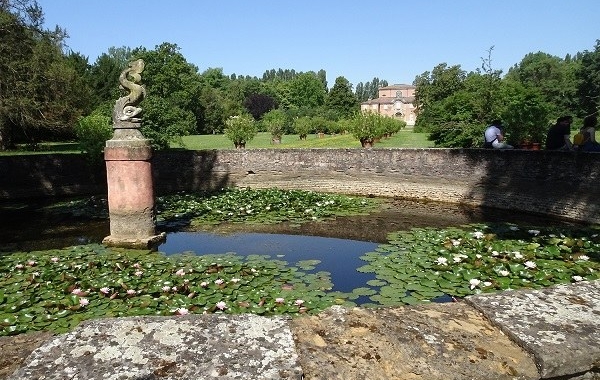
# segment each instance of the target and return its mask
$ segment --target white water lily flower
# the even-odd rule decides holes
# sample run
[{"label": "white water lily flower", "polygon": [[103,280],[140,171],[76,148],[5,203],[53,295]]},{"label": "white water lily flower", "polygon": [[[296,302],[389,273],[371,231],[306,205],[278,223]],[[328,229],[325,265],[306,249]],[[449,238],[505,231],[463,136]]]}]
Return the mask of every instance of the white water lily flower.
[{"label": "white water lily flower", "polygon": [[482,255],[480,254],[476,254],[476,258],[480,259],[481,257],[482,259]]},{"label": "white water lily flower", "polygon": [[576,282],[578,282],[583,281],[583,277],[582,276],[574,275],[576,276],[572,276],[572,279]]},{"label": "white water lily flower", "polygon": [[456,255],[453,258],[453,262],[455,263],[459,263],[463,260],[462,259],[460,256]]},{"label": "white water lily flower", "polygon": [[483,285],[486,287],[488,287],[492,285],[492,282],[488,281],[484,281],[486,282],[483,282]]},{"label": "white water lily flower", "polygon": [[585,255],[580,255],[577,260],[580,261],[587,261],[589,260],[589,256]]},{"label": "white water lily flower", "polygon": [[448,261],[446,258],[442,257],[438,257],[435,262],[436,264],[441,265],[447,265],[447,261]]},{"label": "white water lily flower", "polygon": [[515,226],[510,226],[509,229],[513,231],[518,231],[519,229],[519,227]]},{"label": "white water lily flower", "polygon": [[533,269],[537,267],[536,263],[532,261],[526,261],[524,264],[524,266],[530,269]]},{"label": "white water lily flower", "polygon": [[454,239],[450,240],[452,241],[453,246],[457,246],[461,244],[461,239],[456,240]]},{"label": "white water lily flower", "polygon": [[511,273],[510,272],[506,270],[503,270],[499,271],[499,274],[502,276],[507,276]]},{"label": "white water lily flower", "polygon": [[474,289],[475,287],[480,286],[478,285],[482,282],[479,280],[474,278],[469,281],[470,285],[470,289]]},{"label": "white water lily flower", "polygon": [[472,234],[474,238],[479,239],[483,238],[485,236],[482,231],[477,231]]},{"label": "white water lily flower", "polygon": [[524,256],[519,252],[513,252],[515,260],[516,259],[522,259]]},{"label": "white water lily flower", "polygon": [[539,230],[535,230],[531,229],[533,230],[528,230],[528,233],[533,235],[535,236],[539,235],[540,231]]},{"label": "white water lily flower", "polygon": [[495,250],[493,251],[492,252],[492,256],[498,256],[499,254],[499,252]]}]

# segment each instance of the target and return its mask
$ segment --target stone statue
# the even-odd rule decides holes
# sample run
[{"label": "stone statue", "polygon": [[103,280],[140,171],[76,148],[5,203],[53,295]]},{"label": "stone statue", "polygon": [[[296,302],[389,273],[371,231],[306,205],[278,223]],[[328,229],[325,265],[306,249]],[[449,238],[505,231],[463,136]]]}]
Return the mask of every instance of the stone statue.
[{"label": "stone statue", "polygon": [[121,73],[119,79],[121,89],[130,91],[129,94],[118,99],[113,110],[113,128],[139,128],[139,123],[141,123],[141,117],[142,109],[137,105],[144,99],[146,92],[145,87],[139,83],[141,80],[141,73],[144,69],[145,65],[143,59],[139,59],[129,63],[128,68]]}]

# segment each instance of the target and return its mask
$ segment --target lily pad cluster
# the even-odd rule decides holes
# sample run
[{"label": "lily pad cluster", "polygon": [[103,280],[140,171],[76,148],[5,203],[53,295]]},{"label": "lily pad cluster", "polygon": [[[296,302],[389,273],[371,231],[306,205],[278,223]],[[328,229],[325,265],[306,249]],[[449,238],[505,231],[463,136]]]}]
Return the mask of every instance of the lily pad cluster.
[{"label": "lily pad cluster", "polygon": [[276,223],[285,222],[300,223],[325,219],[337,216],[364,214],[374,210],[379,203],[376,199],[333,194],[320,193],[311,191],[294,190],[235,188],[226,188],[216,194],[192,193],[183,193],[157,198],[157,219],[159,223],[168,224],[176,224],[180,221],[188,222],[193,225],[210,224],[217,224],[226,222],[239,223]]},{"label": "lily pad cluster", "polygon": [[[328,272],[308,273],[283,261],[256,255],[244,258],[233,254],[194,256],[188,255],[167,256],[154,252],[112,249],[97,245],[84,245],[59,250],[14,253],[0,257],[0,335],[10,335],[35,330],[67,331],[83,320],[102,317],[153,315],[182,315],[190,313],[253,313],[263,315],[287,314],[292,315],[317,312],[337,302],[335,295],[326,293],[333,287]],[[312,269],[317,262],[299,262],[300,267]]]},{"label": "lily pad cluster", "polygon": [[[377,209],[381,202],[375,198],[357,197],[338,194],[331,194],[300,190],[262,189],[238,188],[224,188],[217,192],[198,192],[194,193],[184,192],[157,197],[156,203],[158,227],[171,230],[192,225],[211,225],[223,223],[258,223],[262,224],[288,222],[295,224],[323,220],[338,216],[367,214]],[[89,197],[56,203],[44,208],[44,212],[93,219],[108,219],[108,205],[105,197]]]},{"label": "lily pad cluster", "polygon": [[437,229],[433,228],[422,228],[388,234],[389,243],[381,245],[373,252],[367,253],[360,258],[369,263],[357,269],[360,273],[375,273],[376,279],[367,284],[379,290],[369,298],[376,304],[383,305],[411,304],[462,297],[473,294],[511,289],[547,287],[556,284],[600,279],[600,239],[598,230],[593,228],[572,230],[538,229],[528,229],[509,224],[484,225],[475,224],[458,228]]}]

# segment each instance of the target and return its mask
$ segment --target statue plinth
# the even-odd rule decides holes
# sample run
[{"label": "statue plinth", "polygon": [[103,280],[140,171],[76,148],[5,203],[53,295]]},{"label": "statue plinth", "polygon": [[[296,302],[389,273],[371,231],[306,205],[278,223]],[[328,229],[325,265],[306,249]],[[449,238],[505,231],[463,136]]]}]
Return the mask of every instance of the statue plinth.
[{"label": "statue plinth", "polygon": [[165,234],[156,234],[155,225],[154,198],[151,162],[152,152],[150,140],[134,138],[130,139],[113,139],[107,141],[104,153],[107,171],[109,216],[110,222],[110,235],[102,241],[105,245],[139,249],[154,248],[164,241]]},{"label": "statue plinth", "polygon": [[140,74],[145,66],[142,60],[131,62],[128,69],[124,70],[120,76],[120,81],[122,88],[131,90],[129,94],[117,100],[113,112],[113,137],[106,142],[104,154],[107,169],[108,201],[110,225],[110,235],[103,240],[103,244],[117,247],[143,249],[153,249],[166,239],[166,233],[157,234],[155,228],[156,222],[151,161],[152,153],[150,140],[146,139],[140,131],[142,109],[137,106],[146,93],[143,86],[137,83],[141,79]]}]

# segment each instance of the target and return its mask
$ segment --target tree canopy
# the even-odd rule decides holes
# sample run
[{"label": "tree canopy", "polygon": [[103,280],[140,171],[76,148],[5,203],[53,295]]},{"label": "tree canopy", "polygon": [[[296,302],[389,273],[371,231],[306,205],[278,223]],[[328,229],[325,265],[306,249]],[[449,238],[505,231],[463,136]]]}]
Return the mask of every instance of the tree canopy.
[{"label": "tree canopy", "polygon": [[[43,12],[36,0],[0,0],[0,149],[11,149],[17,141],[34,145],[42,139],[61,139],[75,137],[74,129],[81,117],[93,114],[110,116],[114,103],[120,96],[118,77],[130,60],[142,58],[146,65],[141,79],[148,92],[143,104],[143,132],[153,140],[155,149],[167,148],[173,141],[186,134],[223,133],[229,120],[236,116],[252,117],[257,122],[270,112],[285,115],[285,134],[293,129],[339,132],[343,122],[360,110],[360,103],[377,97],[379,89],[389,83],[377,77],[355,86],[340,75],[329,89],[325,69],[303,72],[285,68],[266,70],[261,78],[245,75],[227,74],[217,67],[199,68],[186,60],[175,43],[165,42],[153,48],[110,47],[91,64],[81,53],[65,50],[66,32],[59,27],[52,30],[43,29]],[[593,49],[560,58],[543,52],[529,53],[504,75],[493,67],[491,47],[478,70],[467,72],[458,65],[439,64],[415,78],[416,130],[430,132],[437,146],[460,147],[480,146],[483,128],[495,117],[505,120],[507,135],[516,142],[522,139],[541,139],[549,123],[562,115],[574,115],[577,123],[583,117],[598,112],[600,105],[600,42],[596,41]]]}]

